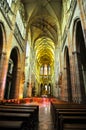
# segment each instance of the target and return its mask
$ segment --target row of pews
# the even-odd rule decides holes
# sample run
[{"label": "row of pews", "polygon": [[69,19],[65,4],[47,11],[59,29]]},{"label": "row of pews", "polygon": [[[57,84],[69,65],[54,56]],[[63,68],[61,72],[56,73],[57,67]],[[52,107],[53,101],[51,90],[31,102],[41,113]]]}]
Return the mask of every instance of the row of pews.
[{"label": "row of pews", "polygon": [[54,102],[53,100],[51,103],[51,109],[52,117],[54,125],[55,130],[86,130],[86,105],[82,104],[69,103],[64,101],[58,101],[60,100]]},{"label": "row of pews", "polygon": [[38,105],[34,105],[28,104],[29,105],[25,104],[0,104],[0,129],[9,130],[7,129],[12,130],[34,130],[37,126],[39,119],[39,107]]}]

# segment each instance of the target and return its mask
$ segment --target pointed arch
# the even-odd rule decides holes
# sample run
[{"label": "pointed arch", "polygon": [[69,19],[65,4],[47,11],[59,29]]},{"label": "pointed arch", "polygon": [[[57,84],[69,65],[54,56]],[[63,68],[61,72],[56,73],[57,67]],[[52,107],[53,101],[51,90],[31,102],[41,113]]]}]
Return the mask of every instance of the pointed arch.
[{"label": "pointed arch", "polygon": [[14,47],[11,51],[9,61],[8,70],[7,74],[6,83],[5,89],[4,98],[7,99],[17,98],[19,96],[19,92],[20,80],[20,76],[19,78],[20,74],[20,66],[21,64],[20,59],[20,55],[19,51],[17,47]]},{"label": "pointed arch", "polygon": [[77,95],[76,99],[77,97],[77,102],[82,102],[86,100],[85,96],[86,98],[86,75],[85,71],[86,67],[86,48],[84,36],[84,32],[83,32],[81,20],[78,18],[76,20],[75,18],[73,29],[73,53],[74,63],[75,69],[74,67],[75,79],[75,87],[76,85],[75,92],[76,90],[75,94]]},{"label": "pointed arch", "polygon": [[67,46],[65,46],[64,55],[64,65],[65,69],[64,67],[65,71],[66,82],[67,80],[66,85],[67,86],[65,86],[67,91],[68,101],[71,102],[72,100],[72,94],[71,81],[70,67],[69,51]]}]

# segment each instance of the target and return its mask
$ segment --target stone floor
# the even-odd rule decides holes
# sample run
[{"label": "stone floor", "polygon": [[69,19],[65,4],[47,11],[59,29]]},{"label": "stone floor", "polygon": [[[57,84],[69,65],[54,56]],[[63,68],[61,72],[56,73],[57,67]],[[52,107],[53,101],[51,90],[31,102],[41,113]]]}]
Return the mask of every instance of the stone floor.
[{"label": "stone floor", "polygon": [[39,105],[39,119],[38,130],[54,130],[52,119],[51,115],[50,106],[50,102],[43,102],[43,103]]}]

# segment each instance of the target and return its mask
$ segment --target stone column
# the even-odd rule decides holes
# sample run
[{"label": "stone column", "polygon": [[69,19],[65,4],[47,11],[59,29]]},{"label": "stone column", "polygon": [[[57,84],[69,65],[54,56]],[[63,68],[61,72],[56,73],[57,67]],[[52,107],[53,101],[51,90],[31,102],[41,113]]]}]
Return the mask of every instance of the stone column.
[{"label": "stone column", "polygon": [[73,51],[74,64],[74,69],[75,67],[74,73],[74,77],[75,81],[74,79],[75,85],[75,89],[74,87],[75,91],[74,89],[76,97],[76,102],[80,102],[79,103],[82,101],[81,89],[80,82],[80,75],[79,71],[80,67],[79,69],[80,65],[79,66],[80,62],[80,53],[76,51],[74,53]]},{"label": "stone column", "polygon": [[1,55],[0,66],[0,99],[4,99],[4,94],[6,81],[6,77],[7,73],[8,63],[6,55],[5,51],[4,53],[3,51]]},{"label": "stone column", "polygon": [[71,78],[71,82],[72,94],[72,101],[75,102],[77,101],[76,89],[75,84],[75,67],[74,60],[74,56],[72,56],[74,55],[70,56],[70,68]]},{"label": "stone column", "polygon": [[[78,0],[77,2],[79,6],[80,10],[80,14],[82,26],[83,30],[82,28],[83,31],[84,39],[86,39],[86,5],[86,1],[82,0]],[[86,40],[85,41],[85,46],[86,44]]]},{"label": "stone column", "polygon": [[67,81],[67,68],[65,67],[63,71],[62,80],[62,86],[61,90],[62,100],[68,101],[68,94]]},{"label": "stone column", "polygon": [[27,93],[27,97],[31,97],[32,95],[32,84],[30,82],[28,88]]},{"label": "stone column", "polygon": [[[20,80],[22,80],[20,74],[21,76],[21,69],[19,67],[17,70],[16,79],[15,83],[16,81],[15,86],[14,90],[15,88],[14,93],[14,98],[19,98],[20,96],[19,90],[20,88]],[[21,88],[22,90],[22,85]]]}]

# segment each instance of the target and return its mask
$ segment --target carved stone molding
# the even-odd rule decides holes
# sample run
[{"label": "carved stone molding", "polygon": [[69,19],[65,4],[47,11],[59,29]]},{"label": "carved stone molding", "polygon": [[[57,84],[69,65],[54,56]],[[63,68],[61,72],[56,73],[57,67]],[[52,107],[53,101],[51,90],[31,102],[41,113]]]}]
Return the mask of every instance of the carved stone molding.
[{"label": "carved stone molding", "polygon": [[86,18],[86,1],[84,0],[82,0],[82,3],[85,16]]}]

